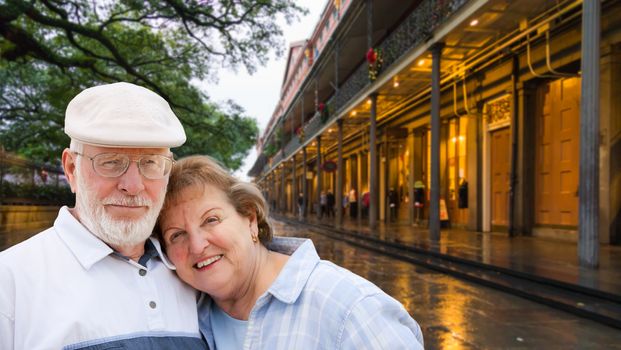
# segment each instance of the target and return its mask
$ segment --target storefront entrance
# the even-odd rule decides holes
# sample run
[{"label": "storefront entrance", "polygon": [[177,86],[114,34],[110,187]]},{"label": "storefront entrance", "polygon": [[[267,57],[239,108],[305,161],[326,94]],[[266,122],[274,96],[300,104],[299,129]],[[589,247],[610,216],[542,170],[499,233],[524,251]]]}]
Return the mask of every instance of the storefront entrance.
[{"label": "storefront entrance", "polygon": [[491,164],[490,162],[491,172],[491,218],[492,230],[506,231],[508,224],[509,196],[510,180],[511,158],[511,135],[509,126],[492,132],[490,138]]},{"label": "storefront entrance", "polygon": [[579,148],[579,130],[580,78],[570,78],[557,80],[539,87],[536,121],[536,134],[535,193],[535,225],[566,229],[575,229],[578,223]]}]

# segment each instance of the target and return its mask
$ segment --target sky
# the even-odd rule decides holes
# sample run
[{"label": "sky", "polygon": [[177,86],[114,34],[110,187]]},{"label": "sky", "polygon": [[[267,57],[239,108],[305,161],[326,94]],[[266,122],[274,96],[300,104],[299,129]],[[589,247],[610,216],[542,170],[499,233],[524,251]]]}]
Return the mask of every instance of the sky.
[{"label": "sky", "polygon": [[[297,21],[288,25],[282,18],[281,20],[286,46],[284,56],[277,59],[273,57],[268,61],[264,67],[259,67],[253,75],[249,75],[244,69],[240,69],[236,72],[224,69],[220,71],[218,83],[201,82],[197,85],[205,91],[212,101],[224,101],[231,99],[244,108],[247,115],[257,120],[261,136],[270,119],[279,98],[287,57],[289,43],[309,38],[328,0],[297,0],[296,3],[309,10],[308,14]],[[256,149],[253,147],[240,170],[236,171],[235,175],[244,180],[248,180],[247,173],[257,159]]]}]

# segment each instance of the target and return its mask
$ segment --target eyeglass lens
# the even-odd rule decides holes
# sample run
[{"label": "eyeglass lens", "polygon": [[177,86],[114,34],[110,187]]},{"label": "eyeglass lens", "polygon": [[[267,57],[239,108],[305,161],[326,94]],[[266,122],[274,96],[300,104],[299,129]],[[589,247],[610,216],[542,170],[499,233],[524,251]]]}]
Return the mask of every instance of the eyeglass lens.
[{"label": "eyeglass lens", "polygon": [[[101,175],[107,177],[117,177],[123,174],[128,169],[130,162],[129,156],[125,154],[106,153],[96,155],[92,158],[94,170]],[[172,160],[166,156],[160,155],[143,155],[137,160],[139,169],[142,175],[151,179],[157,179],[166,176],[170,171],[172,164]]]}]

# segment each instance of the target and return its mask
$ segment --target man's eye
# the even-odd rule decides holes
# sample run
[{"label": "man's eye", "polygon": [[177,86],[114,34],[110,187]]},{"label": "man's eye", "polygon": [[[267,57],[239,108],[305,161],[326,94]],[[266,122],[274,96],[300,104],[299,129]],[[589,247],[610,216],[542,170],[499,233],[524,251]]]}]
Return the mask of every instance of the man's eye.
[{"label": "man's eye", "polygon": [[117,159],[110,159],[112,160],[107,160],[100,162],[100,166],[112,168],[112,167],[116,167],[120,165],[122,162],[121,160]]},{"label": "man's eye", "polygon": [[155,165],[159,163],[157,159],[153,158],[143,158],[142,161],[143,164],[146,165]]}]

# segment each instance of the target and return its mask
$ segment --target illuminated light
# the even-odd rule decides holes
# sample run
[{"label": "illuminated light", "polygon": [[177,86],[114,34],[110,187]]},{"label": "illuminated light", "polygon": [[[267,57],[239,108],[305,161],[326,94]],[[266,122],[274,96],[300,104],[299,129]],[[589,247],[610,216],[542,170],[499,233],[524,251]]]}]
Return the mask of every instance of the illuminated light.
[{"label": "illuminated light", "polygon": [[393,86],[394,88],[398,88],[399,86],[399,81],[397,76],[395,76]]},{"label": "illuminated light", "polygon": [[367,104],[371,105],[369,104],[371,104],[371,99],[367,99]]},{"label": "illuminated light", "polygon": [[312,146],[315,146],[315,142],[314,143],[313,141]]},{"label": "illuminated light", "polygon": [[457,141],[457,137],[454,137],[450,140],[454,143]]},{"label": "illuminated light", "polygon": [[351,116],[356,116],[357,114],[357,110],[356,112],[355,110],[351,112]]},{"label": "illuminated light", "polygon": [[329,129],[328,132],[331,133],[334,131],[331,129]]},{"label": "illuminated light", "polygon": [[470,22],[470,26],[474,26],[478,25],[479,22],[478,19],[475,19]]},{"label": "illuminated light", "polygon": [[465,140],[465,137],[462,135],[459,136],[459,141],[462,142]]},{"label": "illuminated light", "polygon": [[418,66],[423,66],[425,63],[425,59],[420,59],[418,62]]}]

